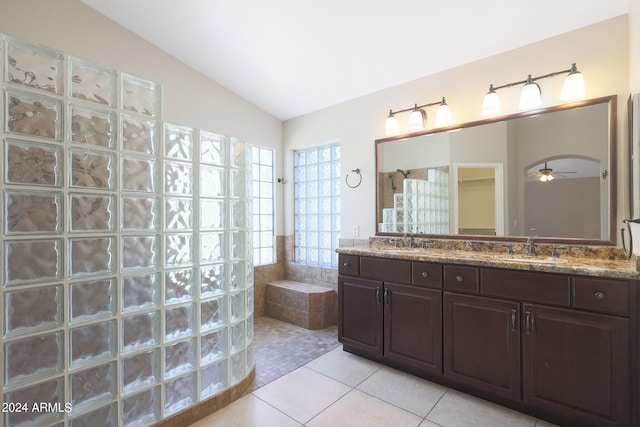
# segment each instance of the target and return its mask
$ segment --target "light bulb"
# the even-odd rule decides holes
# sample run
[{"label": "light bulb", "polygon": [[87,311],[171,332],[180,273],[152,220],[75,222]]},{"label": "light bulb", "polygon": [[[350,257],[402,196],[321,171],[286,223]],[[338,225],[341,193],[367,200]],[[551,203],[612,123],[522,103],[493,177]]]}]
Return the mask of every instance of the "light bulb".
[{"label": "light bulb", "polygon": [[585,89],[585,84],[583,75],[577,70],[575,63],[574,63],[570,72],[567,76],[563,84],[560,97],[561,100],[575,100],[583,98],[586,96]]},{"label": "light bulb", "polygon": [[408,130],[411,132],[419,131],[424,129],[425,122],[426,118],[426,114],[424,110],[417,108],[417,104],[415,104],[414,109],[409,117],[408,126]]},{"label": "light bulb", "polygon": [[539,85],[532,81],[530,74],[527,81],[521,92],[519,108],[522,109],[528,109],[536,107],[542,105],[541,93]]},{"label": "light bulb", "polygon": [[388,135],[395,135],[399,133],[399,127],[397,119],[393,115],[391,109],[388,117],[387,117],[385,125],[385,134]]},{"label": "light bulb", "polygon": [[452,113],[450,107],[446,103],[444,97],[436,112],[436,126],[447,126],[452,124]]},{"label": "light bulb", "polygon": [[500,99],[498,95],[492,85],[490,85],[489,92],[485,96],[482,107],[482,115],[487,116],[494,115],[500,113],[501,109],[501,104]]}]

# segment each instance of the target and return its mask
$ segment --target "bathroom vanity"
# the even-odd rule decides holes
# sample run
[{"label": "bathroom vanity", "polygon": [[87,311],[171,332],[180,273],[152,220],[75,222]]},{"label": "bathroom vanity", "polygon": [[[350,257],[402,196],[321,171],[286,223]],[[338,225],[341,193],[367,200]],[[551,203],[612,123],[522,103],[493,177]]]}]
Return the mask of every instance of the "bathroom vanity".
[{"label": "bathroom vanity", "polygon": [[339,248],[338,296],[339,300],[339,339],[345,350],[389,365],[561,425],[590,426],[638,426],[638,288],[640,275],[631,261],[572,258],[532,257],[461,250],[378,247]]}]

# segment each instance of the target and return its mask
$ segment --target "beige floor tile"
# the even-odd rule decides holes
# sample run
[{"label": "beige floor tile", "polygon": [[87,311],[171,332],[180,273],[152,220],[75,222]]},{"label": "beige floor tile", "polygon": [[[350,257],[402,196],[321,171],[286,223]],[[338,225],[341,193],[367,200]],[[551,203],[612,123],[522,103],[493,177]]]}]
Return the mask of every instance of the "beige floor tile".
[{"label": "beige floor tile", "polygon": [[228,406],[201,420],[190,427],[276,427],[299,427],[302,425],[253,395],[247,395]]},{"label": "beige floor tile", "polygon": [[354,387],[366,379],[381,368],[382,365],[367,359],[343,351],[342,346],[337,348],[312,361],[305,365],[307,367],[346,384]]},{"label": "beige floor tile", "polygon": [[309,427],[360,427],[364,426],[371,427],[415,427],[419,425],[422,420],[422,418],[401,409],[357,390],[353,390],[309,422],[305,425]]},{"label": "beige floor tile", "polygon": [[356,388],[382,400],[386,401],[423,418],[429,413],[443,395],[447,389],[446,387],[389,367],[383,367],[360,384]]},{"label": "beige floor tile", "polygon": [[305,423],[351,390],[348,386],[305,367],[301,367],[253,392],[253,394],[301,423]]},{"label": "beige floor tile", "polygon": [[432,410],[427,417],[427,419],[440,425],[448,427],[535,427],[535,418],[489,402],[449,389]]}]

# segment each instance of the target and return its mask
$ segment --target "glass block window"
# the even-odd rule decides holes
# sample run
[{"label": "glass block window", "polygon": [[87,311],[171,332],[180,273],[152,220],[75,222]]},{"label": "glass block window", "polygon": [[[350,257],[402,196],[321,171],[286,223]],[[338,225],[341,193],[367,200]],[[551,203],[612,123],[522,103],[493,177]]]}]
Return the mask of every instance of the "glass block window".
[{"label": "glass block window", "polygon": [[294,151],[294,253],[295,262],[315,266],[337,268],[337,256],[335,252],[340,236],[340,143]]},{"label": "glass block window", "polygon": [[275,238],[274,221],[275,217],[274,204],[274,149],[256,146],[252,146],[253,207],[253,257],[255,265],[264,265],[276,263],[275,250]]},{"label": "glass block window", "polygon": [[[0,399],[10,407],[30,410],[2,412],[0,424],[67,427],[88,425],[149,426],[204,399],[225,391],[246,377],[253,366],[253,296],[251,152],[243,142],[227,136],[162,121],[162,89],[159,84],[0,33],[0,81],[3,87],[0,111],[2,151],[0,155],[0,269],[3,278],[0,287],[1,340]],[[58,408],[54,411],[32,411],[34,404]]]}]

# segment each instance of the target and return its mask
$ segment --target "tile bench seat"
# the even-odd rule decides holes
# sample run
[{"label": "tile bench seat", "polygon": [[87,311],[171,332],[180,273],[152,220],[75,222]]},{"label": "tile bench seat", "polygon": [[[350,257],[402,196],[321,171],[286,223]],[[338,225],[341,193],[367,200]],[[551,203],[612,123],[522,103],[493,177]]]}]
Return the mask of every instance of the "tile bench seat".
[{"label": "tile bench seat", "polygon": [[335,291],[329,288],[290,280],[278,280],[266,284],[266,315],[273,318],[308,329],[324,329],[335,324],[337,316]]}]

